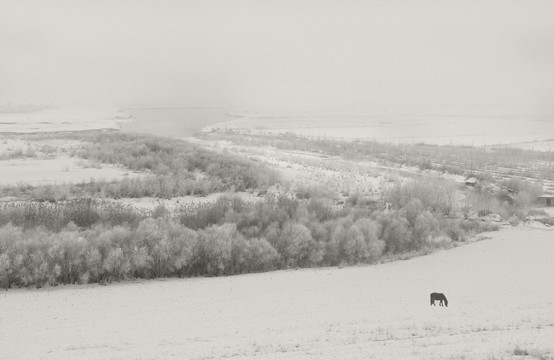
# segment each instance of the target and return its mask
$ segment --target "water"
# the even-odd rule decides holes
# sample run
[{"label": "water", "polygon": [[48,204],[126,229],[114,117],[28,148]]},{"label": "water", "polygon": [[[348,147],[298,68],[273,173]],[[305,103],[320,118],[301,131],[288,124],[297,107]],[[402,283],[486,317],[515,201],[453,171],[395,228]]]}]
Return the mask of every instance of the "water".
[{"label": "water", "polygon": [[144,133],[161,136],[174,137],[189,137],[200,131],[204,127],[225,121],[226,119],[224,110],[219,108],[158,108],[137,108],[125,109],[125,112],[131,114],[135,121],[121,124],[121,130],[127,132],[133,132]]}]

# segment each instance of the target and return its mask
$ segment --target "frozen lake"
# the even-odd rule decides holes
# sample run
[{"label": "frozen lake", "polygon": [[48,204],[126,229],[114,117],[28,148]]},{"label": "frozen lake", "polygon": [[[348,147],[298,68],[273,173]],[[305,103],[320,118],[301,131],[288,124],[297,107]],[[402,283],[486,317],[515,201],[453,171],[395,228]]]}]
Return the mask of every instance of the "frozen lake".
[{"label": "frozen lake", "polygon": [[336,114],[317,113],[289,114],[238,114],[230,120],[213,126],[211,128],[232,129],[255,133],[293,133],[302,136],[351,140],[372,140],[403,143],[414,143],[421,142],[440,145],[472,145],[477,146],[501,144],[509,144],[549,140],[554,137],[554,116],[509,116],[443,115],[409,115],[336,113]]}]

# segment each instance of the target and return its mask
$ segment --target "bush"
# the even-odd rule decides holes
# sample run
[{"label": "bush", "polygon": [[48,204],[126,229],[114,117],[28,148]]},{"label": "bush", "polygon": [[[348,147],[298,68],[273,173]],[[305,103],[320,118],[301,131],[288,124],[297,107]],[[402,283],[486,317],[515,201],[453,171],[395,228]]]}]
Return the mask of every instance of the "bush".
[{"label": "bush", "polygon": [[[237,230],[235,224],[224,224],[222,225],[213,225],[204,230],[199,232],[199,238],[196,244],[192,261],[193,270],[196,275],[203,274],[214,276],[228,274],[232,273],[231,263],[233,259],[236,264],[232,264],[236,267],[240,261],[236,256],[240,256],[242,241],[242,236]],[[233,255],[234,247],[236,250]],[[235,255],[234,259],[231,257]]]},{"label": "bush", "polygon": [[528,216],[537,216],[544,217],[548,216],[548,213],[543,209],[530,209],[528,212]]},{"label": "bush", "polygon": [[404,218],[396,216],[388,218],[381,218],[383,225],[382,237],[385,243],[385,250],[393,254],[413,250],[415,246],[412,245],[412,235],[410,231],[408,221]]},{"label": "bush", "polygon": [[246,267],[244,272],[254,272],[267,271],[275,269],[280,259],[280,257],[276,249],[271,246],[264,238],[254,238],[247,240],[247,250],[245,256],[246,257],[245,261]]},{"label": "bush", "polygon": [[325,198],[329,198],[331,195],[329,191],[323,187],[318,185],[299,185],[296,190],[296,196],[300,199],[310,199]]},{"label": "bush", "polygon": [[367,260],[371,262],[376,261],[382,254],[385,248],[386,244],[379,236],[382,230],[381,225],[376,222],[366,218],[358,219],[355,224],[362,233],[367,246],[368,255]]},{"label": "bush", "polygon": [[145,249],[148,254],[147,262],[146,266],[150,277],[158,277],[165,276],[171,272],[170,263],[171,250],[167,232],[164,221],[157,219],[145,219],[140,223],[135,232],[136,247]]},{"label": "bush", "polygon": [[298,200],[284,197],[251,203],[245,202],[236,196],[229,195],[199,208],[185,209],[173,216],[162,207],[150,217],[123,205],[87,199],[54,203],[39,202],[11,204],[0,208],[0,287],[33,286],[114,281],[130,278],[142,278],[227,275],[287,268],[364,263],[371,263],[384,256],[396,258],[411,254],[419,254],[443,246],[450,247],[450,240],[461,241],[479,232],[494,230],[499,227],[486,222],[446,218],[438,212],[430,212],[419,198],[410,198],[402,208],[385,213],[368,207],[352,206],[336,209],[325,199]]},{"label": "bush", "polygon": [[313,238],[312,238],[310,230],[305,226],[301,224],[292,222],[285,223],[285,225],[277,241],[276,247],[277,251],[281,254],[284,267],[286,268],[295,267],[307,267],[316,264],[322,260],[322,253],[320,248]]},{"label": "bush", "polygon": [[355,264],[367,260],[370,256],[369,250],[362,231],[354,224],[349,221],[339,225],[334,232],[332,238],[333,243],[336,244],[337,258],[335,259],[335,263],[345,262],[349,264]]},{"label": "bush", "polygon": [[404,207],[414,200],[419,200],[420,207],[440,212],[446,215],[450,214],[455,207],[456,189],[455,184],[450,181],[444,180],[438,178],[434,179],[415,180],[400,184],[400,183],[388,190],[385,196],[386,201],[392,203],[395,208],[399,209]]},{"label": "bush", "polygon": [[56,278],[51,280],[56,283],[71,284],[78,283],[80,279],[80,275],[83,271],[82,259],[85,253],[87,245],[83,238],[79,236],[79,233],[70,228],[56,235],[52,242],[52,246],[48,252],[50,256],[50,266],[60,269],[56,271]]},{"label": "bush", "polygon": [[460,222],[449,219],[444,219],[441,223],[441,232],[454,241],[466,241],[466,233],[460,225]]},{"label": "bush", "polygon": [[543,183],[537,183],[513,177],[506,180],[501,181],[501,185],[510,191],[518,194],[524,192],[528,194],[531,198],[535,198],[543,193]]},{"label": "bush", "polygon": [[114,225],[122,225],[126,224],[136,227],[145,216],[131,207],[116,203],[104,202],[91,199],[84,198],[80,199],[54,203],[46,202],[16,202],[5,205],[0,204],[0,226],[10,223],[24,229],[31,229],[37,227],[43,226],[52,231],[59,232],[70,223],[73,223],[79,227],[84,228],[89,228],[96,224],[103,223]]},{"label": "bush", "polygon": [[94,197],[102,196],[116,199],[126,197],[153,197],[168,198],[189,195],[205,195],[215,192],[232,190],[243,191],[250,189],[265,189],[280,180],[277,172],[250,160],[226,154],[221,154],[182,140],[162,138],[153,136],[113,132],[58,134],[56,135],[43,135],[43,137],[53,136],[80,140],[86,143],[74,155],[95,163],[102,163],[118,165],[134,171],[146,173],[141,177],[113,182],[101,181],[77,184],[47,185],[41,186],[3,187],[0,192],[6,196],[20,196],[25,195],[37,200],[48,201],[66,200],[75,197],[89,196]]},{"label": "bush", "polygon": [[411,243],[412,250],[422,248],[430,238],[438,235],[439,226],[439,222],[429,210],[425,210],[424,206],[419,199],[413,199],[400,210],[400,215],[407,220],[412,234]]}]

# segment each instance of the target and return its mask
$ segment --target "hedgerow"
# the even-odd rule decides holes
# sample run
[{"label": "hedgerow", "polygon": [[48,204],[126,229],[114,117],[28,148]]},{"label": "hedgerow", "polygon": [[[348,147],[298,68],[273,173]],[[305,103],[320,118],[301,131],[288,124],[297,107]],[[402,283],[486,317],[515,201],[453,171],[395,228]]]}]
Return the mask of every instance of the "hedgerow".
[{"label": "hedgerow", "polygon": [[0,209],[0,286],[6,288],[14,286],[37,286],[80,283],[98,283],[136,278],[207,276],[218,276],[301,267],[332,266],[344,264],[372,263],[382,258],[433,248],[440,244],[447,246],[453,241],[462,241],[474,233],[494,229],[476,221],[447,219],[439,212],[426,211],[419,200],[413,200],[401,208],[388,213],[376,208],[353,206],[337,209],[322,199],[290,199],[284,197],[249,203],[231,195],[221,197],[214,203],[188,213],[170,215],[168,212],[156,211],[157,217],[125,207],[107,205],[93,200],[68,201],[56,204],[44,203],[28,203]]}]

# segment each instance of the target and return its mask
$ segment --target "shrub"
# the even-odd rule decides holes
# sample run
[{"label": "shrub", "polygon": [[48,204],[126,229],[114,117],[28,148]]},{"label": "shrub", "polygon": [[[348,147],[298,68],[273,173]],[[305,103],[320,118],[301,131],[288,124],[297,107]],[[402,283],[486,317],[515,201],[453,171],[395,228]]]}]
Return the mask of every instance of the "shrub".
[{"label": "shrub", "polygon": [[165,224],[168,234],[169,247],[171,255],[169,259],[169,268],[171,272],[168,275],[174,274],[182,277],[188,274],[194,249],[198,240],[198,236],[196,232],[181,225],[170,221],[166,221]]},{"label": "shrub", "polygon": [[530,209],[528,212],[528,216],[537,216],[544,217],[548,216],[548,213],[543,209]]},{"label": "shrub", "polygon": [[240,213],[248,206],[239,196],[225,195],[218,198],[216,202],[203,206],[193,213],[185,213],[180,216],[180,223],[192,229],[201,229],[213,225],[222,223],[227,218],[233,216],[229,213]]},{"label": "shrub", "polygon": [[160,219],[152,219],[148,218],[140,222],[135,232],[135,236],[136,246],[139,248],[144,248],[149,256],[147,262],[147,273],[150,273],[150,276],[157,277],[165,276],[171,272],[170,265],[170,244],[164,221]]},{"label": "shrub", "polygon": [[296,190],[296,196],[300,199],[311,199],[324,198],[328,198],[331,196],[330,191],[319,185],[299,185]]},{"label": "shrub", "polygon": [[4,288],[9,288],[10,286],[11,265],[11,260],[8,254],[3,253],[1,254],[0,255],[0,285]]},{"label": "shrub", "polygon": [[103,268],[109,275],[110,280],[117,280],[126,278],[131,270],[131,266],[128,258],[125,257],[123,252],[121,248],[110,249],[103,263]]},{"label": "shrub", "polygon": [[245,262],[247,265],[245,272],[254,272],[267,271],[275,269],[280,259],[278,252],[263,238],[252,238],[247,241],[248,248],[246,252],[246,257]]},{"label": "shrub", "polygon": [[152,215],[151,213],[152,218],[156,219],[158,218],[167,217],[169,214],[169,210],[166,208],[164,204],[158,204],[152,211]]},{"label": "shrub", "polygon": [[424,246],[431,237],[435,237],[438,235],[440,226],[438,220],[434,217],[430,211],[426,210],[421,213],[417,215],[413,224],[411,224],[413,244],[414,248],[419,248]]},{"label": "shrub", "polygon": [[542,223],[547,226],[554,226],[554,217],[548,217],[544,218],[541,218],[536,220]]},{"label": "shrub", "polygon": [[456,194],[456,186],[450,181],[444,180],[438,178],[434,179],[413,180],[403,184],[397,184],[387,191],[385,197],[386,201],[392,203],[395,208],[399,209],[404,207],[414,200],[418,200],[423,208],[441,212],[443,214],[449,214],[454,209]]},{"label": "shrub", "polygon": [[279,180],[278,173],[253,161],[226,154],[220,154],[182,140],[162,138],[153,136],[112,132],[52,135],[56,137],[62,137],[82,140],[87,144],[73,154],[96,164],[104,163],[118,165],[134,171],[144,172],[145,176],[113,182],[102,181],[77,184],[46,185],[42,186],[5,187],[0,190],[4,195],[19,196],[23,194],[42,201],[55,201],[66,200],[74,196],[105,196],[114,198],[131,197],[155,197],[168,198],[187,195],[206,195],[214,192],[230,190],[243,191],[249,189],[265,189]]},{"label": "shrub", "polygon": [[454,241],[466,241],[466,234],[460,225],[460,223],[451,219],[445,219],[440,223],[441,232]]},{"label": "shrub", "polygon": [[382,230],[380,224],[372,220],[366,218],[358,219],[355,224],[362,233],[367,246],[368,255],[367,260],[372,262],[377,260],[381,255],[385,248],[385,243],[379,236]]},{"label": "shrub", "polygon": [[543,193],[543,187],[542,183],[531,182],[529,181],[513,177],[508,179],[501,181],[501,185],[511,191],[517,193],[526,192],[530,197],[535,198]]},{"label": "shrub", "polygon": [[368,247],[361,230],[354,224],[353,224],[346,229],[343,227],[336,229],[339,233],[338,238],[340,253],[340,259],[350,264],[355,264],[367,260],[370,255]]},{"label": "shrub", "polygon": [[78,283],[83,269],[82,266],[82,258],[86,250],[86,243],[82,237],[75,231],[71,229],[68,229],[61,232],[55,236],[52,242],[52,246],[48,252],[51,258],[51,262],[50,267],[58,267],[57,275],[55,279],[50,279],[57,284],[60,283],[69,284]]},{"label": "shrub", "polygon": [[393,254],[412,250],[414,247],[411,240],[412,236],[411,232],[409,228],[409,224],[407,220],[395,214],[394,216],[388,217],[381,216],[378,218],[382,225],[382,232],[381,237],[385,243],[385,251]]},{"label": "shrub", "polygon": [[20,248],[23,238],[23,231],[15,226],[8,224],[0,229],[0,280],[4,288],[8,288],[17,280],[19,268],[23,260],[23,254]]},{"label": "shrub", "polygon": [[319,246],[312,237],[310,231],[305,225],[293,222],[289,222],[285,224],[280,235],[277,240],[276,247],[277,251],[281,254],[283,263],[285,267],[304,267],[311,266],[322,260],[322,253]]},{"label": "shrub", "polygon": [[529,352],[525,349],[521,348],[518,346],[516,346],[513,351],[513,355],[522,356],[528,356],[529,354]]},{"label": "shrub", "polygon": [[301,200],[282,197],[248,204],[237,196],[227,195],[214,202],[195,208],[184,209],[173,217],[161,207],[154,219],[127,206],[90,199],[52,203],[43,202],[17,203],[0,208],[0,286],[41,286],[45,284],[80,283],[114,281],[129,278],[148,278],[172,276],[217,276],[275,269],[374,262],[382,256],[402,257],[406,254],[420,254],[435,248],[450,246],[449,238],[459,242],[479,232],[498,229],[496,225],[485,222],[446,218],[439,212],[431,212],[419,198],[410,198],[401,208],[385,213],[366,206],[345,206],[337,210],[324,198]]},{"label": "shrub", "polygon": [[331,207],[329,203],[322,199],[310,199],[307,210],[311,213],[315,215],[315,216],[319,222],[324,222],[328,220],[336,218],[337,214],[335,210]]},{"label": "shrub", "polygon": [[231,261],[233,246],[233,241],[238,241],[240,236],[234,224],[225,224],[223,225],[213,225],[204,230],[199,232],[199,238],[193,252],[192,264],[193,270],[196,275],[203,274],[214,276],[220,275],[224,275],[226,271],[230,273],[229,265]]}]

